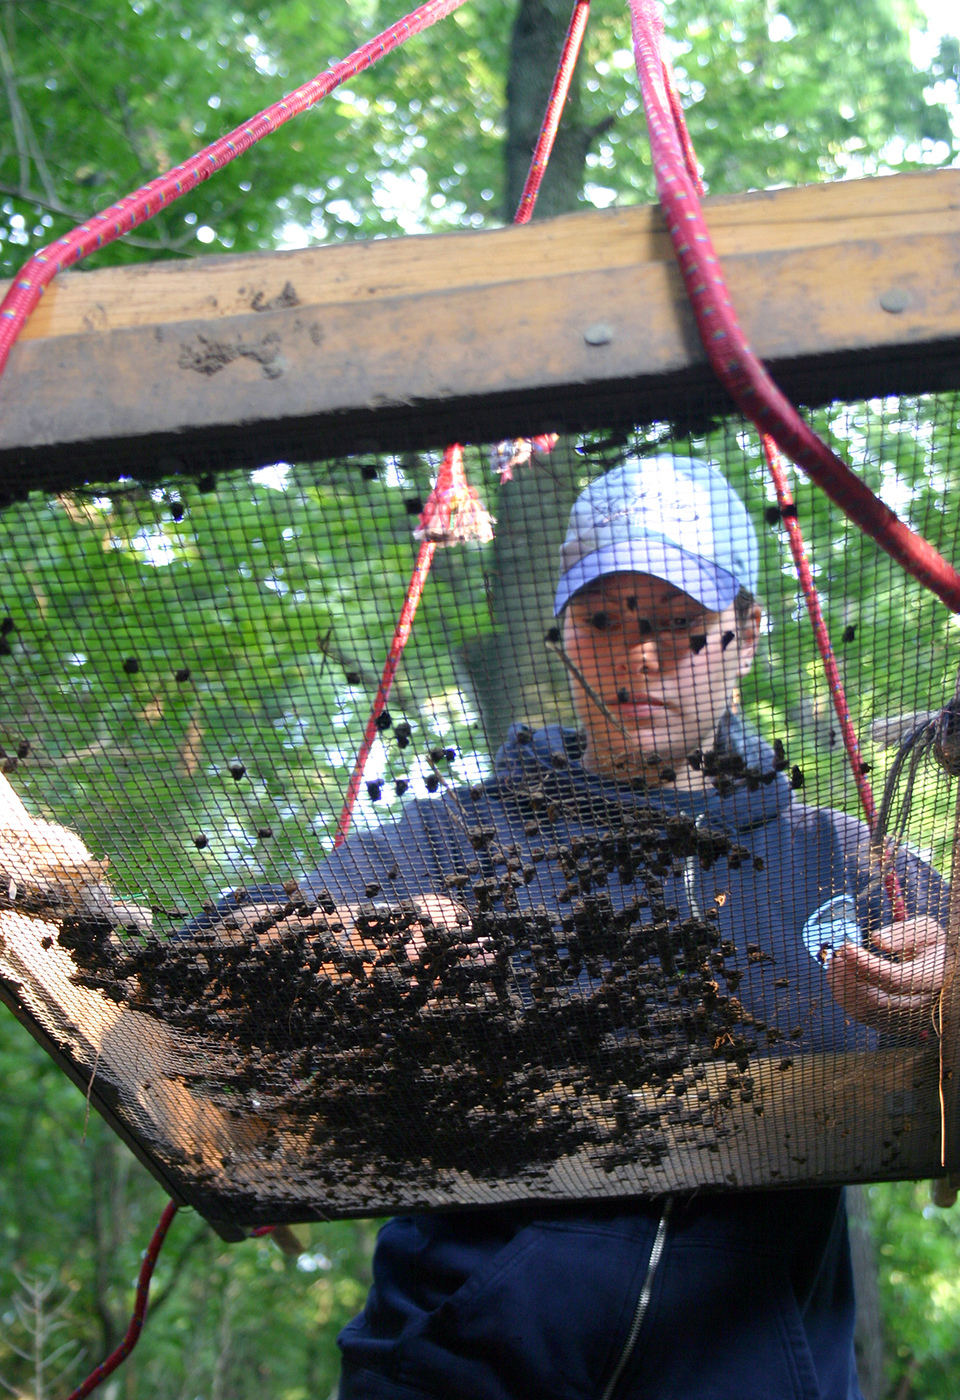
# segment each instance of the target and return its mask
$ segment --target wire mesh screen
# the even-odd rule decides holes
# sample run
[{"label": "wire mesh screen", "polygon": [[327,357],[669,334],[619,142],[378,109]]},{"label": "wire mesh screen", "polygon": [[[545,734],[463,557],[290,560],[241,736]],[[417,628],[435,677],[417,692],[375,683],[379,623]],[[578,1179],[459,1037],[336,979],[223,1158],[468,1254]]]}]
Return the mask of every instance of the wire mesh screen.
[{"label": "wire mesh screen", "polygon": [[[493,540],[439,549],[361,781],[348,840],[333,849],[345,793],[417,552],[413,538],[440,456],[366,457],[140,485],[129,479],[10,505],[0,518],[0,739],[4,777],[0,815],[0,970],[4,995],[69,1066],[175,1193],[214,1219],[241,1224],[478,1204],[919,1175],[940,1170],[951,1110],[941,1114],[936,993],[952,972],[947,885],[955,837],[952,781],[941,766],[960,651],[955,620],[799,475],[791,483],[869,783],[888,796],[871,843],[758,440],[736,418],[685,431],[662,423],[559,440],[550,452],[525,444],[466,449],[466,474],[497,522]],[[948,558],[958,557],[951,495],[960,484],[960,400],[947,395],[831,406],[810,416],[853,467]],[[648,482],[635,524],[618,536],[609,482]],[[689,461],[730,484],[705,511]],[[756,556],[736,520],[740,501],[754,526]],[[561,558],[567,596],[554,616]]]}]

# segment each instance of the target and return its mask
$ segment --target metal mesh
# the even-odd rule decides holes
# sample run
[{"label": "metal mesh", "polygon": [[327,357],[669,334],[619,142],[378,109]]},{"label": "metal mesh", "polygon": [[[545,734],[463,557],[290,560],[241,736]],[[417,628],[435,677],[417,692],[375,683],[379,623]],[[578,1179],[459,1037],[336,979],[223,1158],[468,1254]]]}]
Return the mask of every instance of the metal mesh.
[{"label": "metal mesh", "polygon": [[[129,479],[10,505],[0,517],[0,742],[8,787],[0,815],[1,991],[174,1193],[226,1227],[411,1209],[919,1175],[940,1170],[943,1133],[935,1010],[850,1013],[830,990],[831,947],[839,936],[882,950],[894,868],[910,916],[950,923],[945,885],[955,838],[951,784],[927,743],[889,796],[887,855],[869,843],[757,440],[739,419],[565,437],[499,484],[486,448],[466,450],[467,473],[498,522],[494,543],[439,550],[360,791],[351,838],[332,854],[337,817],[416,552],[410,537],[440,458],[372,456],[140,485]],[[698,740],[681,744],[665,720],[654,743],[652,708],[713,624],[627,594],[616,604],[657,629],[656,679],[613,684],[617,627],[630,621],[602,602],[591,661],[552,615],[559,547],[576,494],[606,470],[653,453],[714,460],[748,507],[760,540],[761,634],[757,658],[735,685],[686,709]],[[879,792],[903,737],[953,696],[958,662],[955,621],[800,477],[795,497],[865,760]],[[831,406],[811,416],[857,471],[948,558],[958,558],[950,491],[960,484],[960,402],[947,395]],[[622,767],[594,763],[605,726],[612,745],[636,749]],[[580,681],[592,678],[609,713],[592,715]]]}]

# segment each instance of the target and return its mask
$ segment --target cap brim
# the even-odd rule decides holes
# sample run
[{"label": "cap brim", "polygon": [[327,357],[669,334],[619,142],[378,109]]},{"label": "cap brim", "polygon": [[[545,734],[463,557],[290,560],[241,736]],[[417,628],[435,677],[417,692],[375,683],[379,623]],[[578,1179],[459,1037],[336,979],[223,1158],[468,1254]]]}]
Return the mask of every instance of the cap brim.
[{"label": "cap brim", "polygon": [[557,616],[574,595],[586,586],[607,575],[626,572],[649,574],[670,584],[692,597],[709,611],[721,612],[732,604],[741,586],[733,575],[713,564],[659,540],[624,540],[607,546],[582,558],[559,579],[553,615]]}]

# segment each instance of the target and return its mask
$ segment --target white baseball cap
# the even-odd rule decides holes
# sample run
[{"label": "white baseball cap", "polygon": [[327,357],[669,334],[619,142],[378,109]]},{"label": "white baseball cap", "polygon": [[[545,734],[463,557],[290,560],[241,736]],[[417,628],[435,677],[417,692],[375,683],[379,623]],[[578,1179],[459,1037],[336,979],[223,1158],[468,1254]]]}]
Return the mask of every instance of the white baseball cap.
[{"label": "white baseball cap", "polygon": [[572,508],[567,535],[561,549],[561,569],[554,610],[556,616],[576,592],[607,574],[626,572],[644,573],[663,580],[690,595],[710,611],[721,612],[731,604],[741,588],[756,594],[759,553],[756,533],[746,509],[718,468],[701,460],[661,455],[630,461],[592,482],[580,495]]}]

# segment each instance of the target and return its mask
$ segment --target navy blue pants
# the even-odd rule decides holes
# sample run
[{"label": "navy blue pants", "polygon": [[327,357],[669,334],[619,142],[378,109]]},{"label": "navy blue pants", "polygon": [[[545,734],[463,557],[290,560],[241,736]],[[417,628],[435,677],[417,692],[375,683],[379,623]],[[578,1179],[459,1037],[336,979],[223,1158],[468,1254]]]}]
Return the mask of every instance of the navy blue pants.
[{"label": "navy blue pants", "polygon": [[645,1316],[634,1346],[627,1348],[661,1213],[657,1203],[456,1214],[395,1219],[381,1231],[374,1260],[374,1283],[364,1312],[343,1330],[341,1400],[601,1400],[619,1369],[611,1400],[860,1400],[853,1354],[854,1297],[843,1195],[837,1188],[681,1198],[674,1201]]}]

